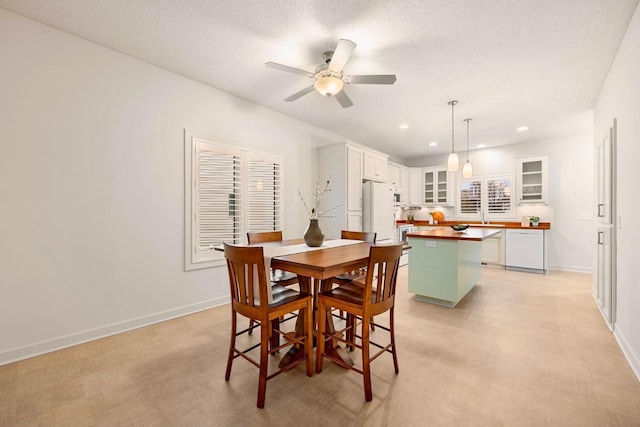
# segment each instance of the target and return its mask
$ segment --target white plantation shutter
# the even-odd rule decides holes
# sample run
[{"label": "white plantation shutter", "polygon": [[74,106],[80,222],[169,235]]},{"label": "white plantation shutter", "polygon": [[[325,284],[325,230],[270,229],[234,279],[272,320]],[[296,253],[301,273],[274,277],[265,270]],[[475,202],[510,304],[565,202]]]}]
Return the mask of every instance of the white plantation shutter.
[{"label": "white plantation shutter", "polygon": [[184,187],[187,192],[185,199],[185,270],[223,265],[225,261],[223,253],[214,249],[224,243],[244,244],[247,231],[282,230],[281,218],[282,180],[282,157],[274,155],[241,149],[235,147],[194,138],[185,134],[185,156],[187,160],[185,167],[185,179],[192,185]]},{"label": "white plantation shutter", "polygon": [[498,177],[500,178],[488,179],[486,180],[487,186],[487,213],[490,215],[513,216],[513,179],[509,177]]},{"label": "white plantation shutter", "polygon": [[457,213],[458,217],[480,220],[483,212],[485,220],[496,219],[515,218],[514,199],[514,176],[512,174],[478,177],[459,181]]},{"label": "white plantation shutter", "polygon": [[247,182],[248,186],[247,193],[247,232],[272,231],[281,230],[281,159],[277,156],[273,156],[270,160],[268,155],[262,155],[255,153],[247,153]]},{"label": "white plantation shutter", "polygon": [[479,214],[482,208],[482,181],[478,180],[463,180],[460,184],[459,195],[460,193],[459,210],[461,214]]},{"label": "white plantation shutter", "polygon": [[231,149],[223,149],[208,142],[199,140],[196,144],[195,165],[195,209],[194,228],[195,260],[200,261],[219,258],[219,253],[214,252],[214,248],[224,242],[231,243],[240,243],[242,227],[241,221],[242,205],[241,182],[241,151]]}]

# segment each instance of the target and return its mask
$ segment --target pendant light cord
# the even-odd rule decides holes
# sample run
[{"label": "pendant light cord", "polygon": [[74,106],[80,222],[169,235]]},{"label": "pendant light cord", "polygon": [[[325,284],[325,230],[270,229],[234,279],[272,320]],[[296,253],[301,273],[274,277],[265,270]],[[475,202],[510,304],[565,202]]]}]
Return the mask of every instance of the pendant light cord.
[{"label": "pendant light cord", "polygon": [[452,110],[452,148],[451,153],[454,153],[454,107],[457,103],[459,101],[455,100],[451,100],[453,101],[449,101],[450,106],[451,104]]}]

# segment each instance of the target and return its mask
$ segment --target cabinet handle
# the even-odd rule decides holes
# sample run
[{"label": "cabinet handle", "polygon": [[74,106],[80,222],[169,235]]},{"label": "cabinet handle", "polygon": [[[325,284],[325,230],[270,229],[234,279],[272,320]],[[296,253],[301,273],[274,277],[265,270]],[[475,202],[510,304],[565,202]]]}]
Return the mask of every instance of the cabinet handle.
[{"label": "cabinet handle", "polygon": [[600,203],[602,204],[598,204],[598,217],[604,217],[604,204]]},{"label": "cabinet handle", "polygon": [[603,240],[604,234],[604,232],[600,231],[598,233],[598,240],[597,244],[599,245],[603,245],[604,243],[604,238]]}]

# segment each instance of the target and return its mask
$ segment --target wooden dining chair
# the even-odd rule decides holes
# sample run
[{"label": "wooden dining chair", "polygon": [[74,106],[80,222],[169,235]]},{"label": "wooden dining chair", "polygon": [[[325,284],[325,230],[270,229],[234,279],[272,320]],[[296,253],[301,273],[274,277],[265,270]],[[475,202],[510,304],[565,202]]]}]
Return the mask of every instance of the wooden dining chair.
[{"label": "wooden dining chair", "polygon": [[[312,310],[312,295],[304,294],[289,288],[273,285],[268,281],[264,263],[263,247],[243,247],[224,244],[224,251],[227,263],[230,287],[232,320],[231,325],[231,336],[225,380],[229,382],[233,361],[237,357],[242,357],[259,368],[259,381],[257,405],[260,409],[264,407],[266,391],[266,381],[306,360],[307,377],[313,375],[312,354],[313,341]],[[260,328],[260,343],[243,350],[236,348],[236,337],[246,331],[237,332],[237,314],[259,322]],[[303,355],[272,374],[268,375],[268,366],[269,354],[291,345],[304,346]],[[295,337],[280,331],[278,319],[284,314],[299,310],[306,310],[303,335]],[[287,342],[274,348],[270,346],[272,334],[286,335]],[[260,358],[258,362],[247,355],[248,351],[260,346]],[[270,289],[278,291],[273,293],[273,301],[268,303],[268,293]],[[254,293],[257,282],[258,294]]]},{"label": "wooden dining chair", "polygon": [[[387,351],[392,354],[396,375],[399,371],[396,350],[394,323],[394,304],[399,261],[402,251],[402,244],[371,246],[366,277],[364,283],[352,282],[341,285],[329,291],[321,292],[317,297],[318,321],[316,363],[316,372],[321,373],[325,357],[345,368],[351,369],[363,375],[365,397],[366,401],[372,401],[372,392],[370,362]],[[332,333],[326,330],[326,317],[332,308],[342,309],[361,322],[361,337],[355,332],[358,322],[348,322],[345,328]],[[389,311],[389,328],[379,324],[375,326],[389,332],[390,342],[384,345],[371,341],[369,328],[372,317]],[[348,365],[332,351],[335,341],[342,342],[361,350],[362,360],[361,368]],[[370,354],[370,345],[382,349],[372,356]],[[355,338],[361,339],[359,345]]]},{"label": "wooden dining chair", "polygon": [[[247,238],[248,244],[256,244],[270,242],[278,242],[283,240],[282,231],[278,230],[279,231],[253,232],[247,232]],[[293,273],[279,270],[270,270],[270,279],[272,284],[283,286],[290,286],[298,283],[297,275]],[[250,319],[249,328],[249,336],[253,333],[255,322]]]},{"label": "wooden dining chair", "polygon": [[[371,243],[375,243],[377,234],[376,232],[365,232],[359,231],[341,230],[341,239],[359,240]],[[366,272],[366,268],[361,268],[363,269],[356,270],[338,275],[333,278],[333,283],[339,285],[348,283],[354,280],[364,279]],[[375,325],[372,320],[370,324],[372,329],[375,330]],[[344,317],[344,313],[342,310],[339,311],[340,317]]]},{"label": "wooden dining chair", "polygon": [[[357,231],[341,230],[341,239],[359,240],[371,243],[375,243],[376,239],[376,232],[365,232]],[[364,277],[366,271],[365,269],[361,269],[341,274],[333,278],[333,282],[338,285],[350,282],[353,280]]]}]

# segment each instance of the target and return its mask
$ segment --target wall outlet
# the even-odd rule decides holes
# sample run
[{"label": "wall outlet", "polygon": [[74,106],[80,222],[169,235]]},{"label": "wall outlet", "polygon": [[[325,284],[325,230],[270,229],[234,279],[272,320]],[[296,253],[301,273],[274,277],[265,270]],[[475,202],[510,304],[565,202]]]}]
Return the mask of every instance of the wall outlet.
[{"label": "wall outlet", "polygon": [[425,246],[428,248],[436,248],[437,246],[436,241],[434,240],[428,240],[425,242]]}]

